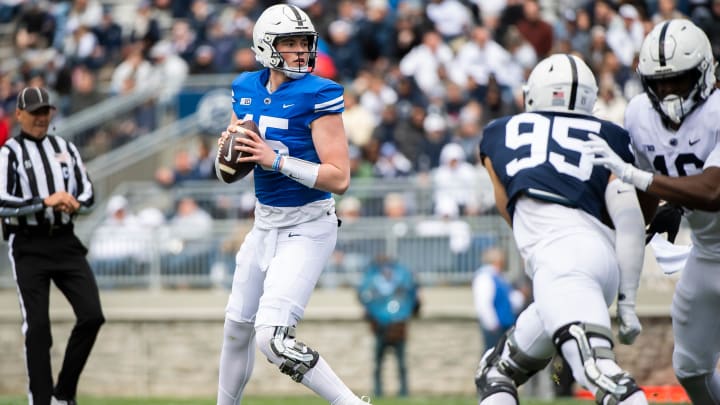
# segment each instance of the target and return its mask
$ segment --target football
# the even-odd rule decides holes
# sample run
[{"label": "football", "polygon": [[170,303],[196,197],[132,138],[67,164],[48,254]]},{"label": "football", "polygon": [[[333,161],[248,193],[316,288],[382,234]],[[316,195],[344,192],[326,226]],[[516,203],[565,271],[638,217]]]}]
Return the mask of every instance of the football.
[{"label": "football", "polygon": [[246,129],[259,134],[259,130],[256,124],[251,120],[246,120],[239,127],[238,132],[233,133],[231,132],[227,138],[221,141],[215,162],[216,176],[225,183],[231,183],[241,179],[248,175],[255,167],[255,163],[251,162],[237,162],[237,159],[241,157],[242,153],[234,148],[236,144],[235,137],[246,137],[243,130]]}]

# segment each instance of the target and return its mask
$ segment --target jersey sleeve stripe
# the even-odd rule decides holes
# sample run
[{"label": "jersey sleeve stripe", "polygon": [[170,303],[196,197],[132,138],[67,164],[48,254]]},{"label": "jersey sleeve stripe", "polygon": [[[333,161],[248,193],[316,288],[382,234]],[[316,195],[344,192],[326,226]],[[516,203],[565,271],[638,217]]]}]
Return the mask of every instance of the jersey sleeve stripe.
[{"label": "jersey sleeve stripe", "polygon": [[326,109],[326,107],[334,105],[339,103],[344,105],[343,95],[340,96],[334,99],[321,103],[315,104],[314,108],[317,111]]}]

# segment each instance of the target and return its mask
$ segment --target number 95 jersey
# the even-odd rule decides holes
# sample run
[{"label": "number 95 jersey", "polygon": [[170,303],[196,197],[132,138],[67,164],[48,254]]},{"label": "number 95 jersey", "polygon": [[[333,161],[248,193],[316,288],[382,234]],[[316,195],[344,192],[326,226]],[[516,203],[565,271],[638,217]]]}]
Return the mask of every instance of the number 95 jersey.
[{"label": "number 95 jersey", "polygon": [[588,155],[583,152],[583,144],[591,133],[602,137],[622,159],[631,164],[634,160],[627,131],[613,123],[590,116],[555,112],[531,112],[501,118],[490,123],[484,130],[480,146],[481,156],[489,156],[494,170],[505,189],[508,197],[508,211],[512,219],[515,204],[520,196],[525,195],[537,199],[580,209],[592,215],[602,222],[605,209],[604,193],[611,172],[600,166],[594,167]]},{"label": "number 95 jersey", "polygon": [[[328,114],[338,114],[344,111],[343,87],[333,81],[310,74],[299,79],[287,81],[278,87],[272,94],[265,88],[269,78],[269,68],[253,72],[243,72],[232,82],[232,105],[235,115],[242,119],[252,119],[257,124],[262,136],[270,147],[278,153],[316,163],[321,163],[313,143],[310,125],[316,119]],[[297,207],[316,201],[330,198],[330,193],[320,190],[307,187],[281,173],[256,167],[254,171],[255,194],[261,204],[278,207]]]}]

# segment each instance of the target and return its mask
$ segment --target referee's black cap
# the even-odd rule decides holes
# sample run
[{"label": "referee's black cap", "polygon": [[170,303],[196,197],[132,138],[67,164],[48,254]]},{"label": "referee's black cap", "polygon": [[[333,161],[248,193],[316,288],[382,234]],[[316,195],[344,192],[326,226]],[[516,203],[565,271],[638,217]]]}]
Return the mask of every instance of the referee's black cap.
[{"label": "referee's black cap", "polygon": [[24,110],[29,112],[33,112],[41,108],[46,107],[54,109],[57,108],[50,102],[50,98],[47,89],[40,87],[26,87],[18,94],[17,103],[17,108],[20,110]]}]

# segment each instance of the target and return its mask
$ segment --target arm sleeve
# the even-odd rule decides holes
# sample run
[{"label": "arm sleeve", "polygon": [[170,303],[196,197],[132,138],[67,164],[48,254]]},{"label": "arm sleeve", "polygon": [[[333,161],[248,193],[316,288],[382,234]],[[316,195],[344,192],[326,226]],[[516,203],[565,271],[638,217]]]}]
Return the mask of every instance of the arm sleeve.
[{"label": "arm sleeve", "polygon": [[86,168],[77,149],[73,144],[68,142],[68,149],[72,155],[74,163],[74,174],[78,190],[76,198],[80,204],[80,207],[78,211],[79,214],[86,214],[91,210],[94,203],[94,193],[93,186],[88,175]]},{"label": "arm sleeve", "polygon": [[17,163],[14,153],[7,147],[0,148],[0,217],[12,217],[25,215],[40,211],[44,209],[43,198],[39,197],[29,199],[25,199],[15,196],[13,191],[18,187],[15,167]]},{"label": "arm sleeve", "polygon": [[634,187],[629,184],[624,183],[619,179],[614,179],[609,183],[605,193],[605,198],[608,212],[615,227],[615,249],[620,272],[620,285],[618,303],[622,302],[634,305],[642,269],[644,258],[645,225]]}]

